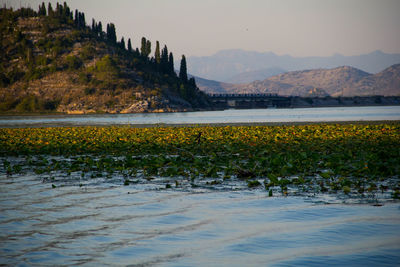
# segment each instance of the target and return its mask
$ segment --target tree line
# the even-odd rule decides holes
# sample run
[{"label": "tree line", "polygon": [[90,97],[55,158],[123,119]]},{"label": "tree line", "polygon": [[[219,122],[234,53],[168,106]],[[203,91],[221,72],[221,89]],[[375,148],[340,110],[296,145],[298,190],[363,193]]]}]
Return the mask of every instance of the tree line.
[{"label": "tree line", "polygon": [[[115,24],[109,22],[106,26],[106,32],[103,31],[103,26],[101,21],[97,22],[93,18],[91,26],[87,26],[84,12],[80,12],[76,9],[74,14],[70,9],[66,3],[61,4],[57,3],[55,10],[49,1],[47,8],[44,2],[42,2],[36,15],[42,16],[55,17],[61,19],[61,22],[67,23],[72,22],[77,28],[90,30],[92,34],[96,37],[106,41],[108,43],[125,51],[143,59],[146,63],[154,65],[156,70],[164,74],[176,76],[174,65],[174,57],[172,52],[169,52],[166,44],[161,50],[159,41],[156,41],[156,45],[154,55],[150,57],[152,42],[144,37],[141,38],[141,47],[134,50],[132,47],[132,40],[129,38],[126,46],[124,37],[121,37],[120,41],[117,40],[116,29]],[[188,80],[186,60],[185,55],[182,55],[179,72],[179,78],[183,84],[196,87],[195,81],[193,77]]]}]

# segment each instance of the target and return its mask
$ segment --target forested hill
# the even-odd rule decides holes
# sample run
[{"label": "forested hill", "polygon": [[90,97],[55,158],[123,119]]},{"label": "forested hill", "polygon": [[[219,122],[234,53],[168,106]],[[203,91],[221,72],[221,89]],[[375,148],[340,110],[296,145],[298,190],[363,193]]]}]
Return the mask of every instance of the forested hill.
[{"label": "forested hill", "polygon": [[186,71],[186,60],[183,55],[181,59],[181,70],[178,77],[174,70],[174,54],[168,51],[167,45],[162,46],[157,40],[155,44],[143,37],[140,44],[133,44],[130,39],[117,38],[115,25],[111,23],[105,24],[92,20],[89,26],[86,21],[84,12],[72,11],[65,2],[53,7],[49,4],[42,4],[37,11],[30,8],[22,8],[15,10],[6,7],[0,8],[0,38],[1,42],[0,65],[0,112],[50,112],[77,113],[105,112],[116,113],[190,110],[209,107],[207,98],[197,87],[194,79],[188,79]]}]

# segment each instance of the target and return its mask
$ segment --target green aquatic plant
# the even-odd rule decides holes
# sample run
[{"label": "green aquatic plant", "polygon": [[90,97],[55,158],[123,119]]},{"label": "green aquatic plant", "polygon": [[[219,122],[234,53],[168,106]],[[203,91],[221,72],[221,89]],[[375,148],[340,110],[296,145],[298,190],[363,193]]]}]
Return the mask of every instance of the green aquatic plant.
[{"label": "green aquatic plant", "polygon": [[[364,194],[364,192],[392,192],[398,184],[400,169],[400,122],[373,124],[321,124],[290,126],[278,126],[164,127],[143,128],[123,127],[66,127],[44,128],[0,128],[0,156],[2,160],[4,173],[11,174],[32,170],[38,175],[45,175],[54,172],[61,173],[63,177],[79,177],[83,179],[119,176],[124,177],[122,184],[125,180],[154,178],[173,179],[175,184],[181,186],[186,179],[196,187],[202,179],[212,183],[217,180],[223,184],[236,179],[241,180],[250,188],[259,186],[255,179],[264,181],[265,188],[268,192],[274,187],[280,187],[282,193],[295,186],[306,192],[319,192],[328,193],[343,192]],[[10,162],[10,156],[16,156],[25,159],[20,162]],[[388,178],[394,181],[386,184]]]},{"label": "green aquatic plant", "polygon": [[261,186],[261,183],[257,180],[249,180],[247,183],[249,188],[253,188]]}]

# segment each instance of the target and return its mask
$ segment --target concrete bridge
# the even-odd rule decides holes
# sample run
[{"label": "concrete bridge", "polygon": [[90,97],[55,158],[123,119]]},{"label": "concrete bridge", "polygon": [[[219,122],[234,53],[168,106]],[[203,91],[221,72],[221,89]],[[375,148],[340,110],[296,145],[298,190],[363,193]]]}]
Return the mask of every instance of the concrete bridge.
[{"label": "concrete bridge", "polygon": [[288,107],[292,106],[291,105],[291,98],[287,97],[279,96],[275,94],[208,94],[209,98],[216,108],[237,108],[239,109],[258,108]]}]

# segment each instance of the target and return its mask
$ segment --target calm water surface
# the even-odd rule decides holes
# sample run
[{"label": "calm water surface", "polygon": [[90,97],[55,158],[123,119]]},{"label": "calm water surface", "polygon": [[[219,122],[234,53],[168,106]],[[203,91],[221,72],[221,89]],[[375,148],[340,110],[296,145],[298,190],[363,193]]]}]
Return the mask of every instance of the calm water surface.
[{"label": "calm water surface", "polygon": [[9,127],[28,126],[33,125],[37,126],[56,125],[115,125],[120,124],[124,125],[157,124],[183,124],[232,123],[280,122],[315,122],[324,121],[328,122],[333,121],[367,121],[390,120],[400,120],[400,106],[377,106],[375,107],[337,107],[315,108],[277,109],[258,109],[215,111],[197,112],[161,113],[135,114],[112,114],[90,115],[65,115],[43,116],[4,116],[0,117],[0,127]]},{"label": "calm water surface", "polygon": [[103,180],[82,186],[65,184],[54,188],[35,174],[27,174],[8,177],[3,173],[0,178],[0,264],[12,266],[18,265],[61,266],[81,265],[86,266],[112,265],[165,266],[358,266],[398,266],[400,259],[400,203],[385,203],[382,207],[369,204],[342,204],[336,201],[332,205],[323,197],[268,197],[264,190],[242,190],[236,191],[160,189],[137,185],[126,186]]}]

